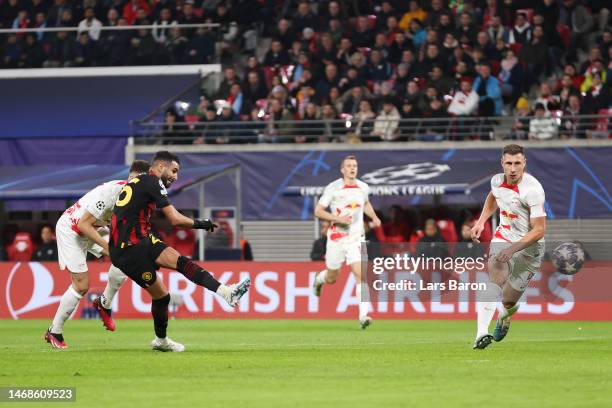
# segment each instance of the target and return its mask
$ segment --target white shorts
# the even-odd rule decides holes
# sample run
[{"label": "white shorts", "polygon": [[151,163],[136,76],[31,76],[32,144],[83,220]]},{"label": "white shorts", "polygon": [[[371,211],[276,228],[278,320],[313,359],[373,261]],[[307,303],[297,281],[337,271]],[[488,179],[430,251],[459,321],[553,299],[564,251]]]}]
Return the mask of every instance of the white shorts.
[{"label": "white shorts", "polygon": [[88,238],[80,235],[71,229],[71,223],[69,217],[64,213],[58,221],[56,225],[56,236],[58,252],[58,258],[61,271],[67,269],[73,273],[82,273],[88,271],[86,260],[88,251],[99,258],[102,254],[102,248]]},{"label": "white shorts", "polygon": [[[340,269],[344,261],[348,265],[362,261],[362,246],[365,251],[365,242],[355,241],[344,242],[342,241],[334,241],[328,238],[326,248],[325,260],[327,269],[331,269],[333,270]],[[366,259],[367,257],[367,253],[365,253]]]},{"label": "white shorts", "polygon": [[[509,268],[509,273],[508,282],[512,288],[520,292],[524,291],[535,274],[539,271],[544,254],[545,247],[544,242],[538,242],[520,251],[516,252],[508,262]],[[495,239],[491,242],[489,254],[489,259],[493,259],[500,251],[507,248],[513,244],[505,241]]]}]

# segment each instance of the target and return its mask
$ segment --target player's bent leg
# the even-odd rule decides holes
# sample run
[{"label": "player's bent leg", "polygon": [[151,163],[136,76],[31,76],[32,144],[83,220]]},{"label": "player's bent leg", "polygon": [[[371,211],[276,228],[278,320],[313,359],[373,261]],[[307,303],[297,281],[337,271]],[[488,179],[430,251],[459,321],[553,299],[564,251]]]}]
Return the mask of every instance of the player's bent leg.
[{"label": "player's bent leg", "polygon": [[156,337],[151,343],[152,349],[160,351],[181,352],[186,348],[181,344],[172,340],[167,337],[168,315],[168,306],[170,302],[170,295],[164,284],[160,279],[156,279],[150,286],[146,288],[152,298],[151,312],[153,317]]},{"label": "player's bent leg", "polygon": [[65,323],[75,311],[83,295],[87,293],[89,286],[89,280],[88,271],[78,273],[71,273],[71,284],[62,296],[57,310],[51,325],[45,334],[44,338],[53,348],[60,349],[65,349],[68,347],[63,336],[63,329]]},{"label": "player's bent leg", "polygon": [[492,257],[489,261],[489,276],[490,280],[487,284],[485,290],[479,294],[480,298],[476,305],[477,311],[477,330],[476,339],[474,345],[474,349],[482,349],[487,347],[491,342],[493,338],[489,333],[489,326],[495,312],[497,304],[501,299],[502,295],[502,287],[506,281],[509,275],[509,264],[498,262]]},{"label": "player's bent leg", "polygon": [[503,287],[502,302],[504,308],[503,312],[499,315],[494,328],[493,337],[496,342],[502,341],[507,335],[509,331],[511,322],[511,317],[518,311],[519,305],[519,301],[524,291],[525,290],[518,290],[513,287],[509,280]]},{"label": "player's bent leg", "polygon": [[110,331],[115,331],[116,325],[112,317],[112,302],[114,297],[127,278],[127,276],[118,268],[113,265],[112,264],[108,272],[108,277],[106,286],[102,295],[93,301],[93,306],[97,309],[105,328]]},{"label": "player's bent leg", "polygon": [[339,273],[339,269],[330,269],[328,268],[316,274],[315,279],[313,283],[313,292],[315,296],[319,297],[321,293],[323,285],[326,284],[332,284],[336,282]]},{"label": "player's bent leg", "polygon": [[242,296],[248,291],[251,282],[249,278],[245,278],[237,284],[226,286],[218,281],[207,271],[202,268],[189,258],[182,256],[173,248],[167,247],[161,253],[156,260],[157,265],[168,268],[174,269],[181,273],[188,279],[194,283],[220,295],[233,307],[237,306]]}]

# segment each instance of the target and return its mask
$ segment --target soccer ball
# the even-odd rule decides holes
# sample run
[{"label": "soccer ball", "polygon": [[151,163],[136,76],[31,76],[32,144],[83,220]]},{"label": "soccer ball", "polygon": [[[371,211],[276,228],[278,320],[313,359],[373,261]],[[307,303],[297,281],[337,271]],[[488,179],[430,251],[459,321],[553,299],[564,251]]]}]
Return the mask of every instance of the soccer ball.
[{"label": "soccer ball", "polygon": [[577,244],[569,242],[570,243],[563,243],[553,250],[552,255],[552,261],[558,272],[568,275],[575,275],[581,268],[585,260],[585,254],[583,249]]}]

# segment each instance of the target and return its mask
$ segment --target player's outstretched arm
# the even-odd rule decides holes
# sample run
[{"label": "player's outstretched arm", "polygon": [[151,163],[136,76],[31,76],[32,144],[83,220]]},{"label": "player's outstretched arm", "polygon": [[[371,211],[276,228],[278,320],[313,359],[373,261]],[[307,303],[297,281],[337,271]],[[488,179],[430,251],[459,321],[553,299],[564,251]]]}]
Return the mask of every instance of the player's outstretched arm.
[{"label": "player's outstretched arm", "polygon": [[107,256],[109,255],[109,250],[107,241],[101,236],[94,225],[97,220],[92,214],[85,210],[84,214],[79,221],[77,225],[78,228],[81,232],[83,234],[101,247],[102,247],[102,253]]},{"label": "player's outstretched arm", "polygon": [[201,219],[192,219],[183,215],[172,205],[166,205],[162,210],[167,219],[170,221],[173,227],[180,227],[198,229],[203,229],[214,233],[214,228],[218,228],[218,225],[214,224],[211,220],[207,219],[199,220]]},{"label": "player's outstretched arm", "polygon": [[364,213],[371,219],[374,224],[375,227],[379,227],[381,225],[381,221],[378,217],[375,211],[370,202],[371,201],[367,201],[365,204],[364,209]]},{"label": "player's outstretched arm", "polygon": [[471,237],[473,241],[478,242],[481,234],[484,229],[485,224],[490,217],[494,214],[498,207],[495,198],[490,191],[486,198],[480,217],[471,230]]}]

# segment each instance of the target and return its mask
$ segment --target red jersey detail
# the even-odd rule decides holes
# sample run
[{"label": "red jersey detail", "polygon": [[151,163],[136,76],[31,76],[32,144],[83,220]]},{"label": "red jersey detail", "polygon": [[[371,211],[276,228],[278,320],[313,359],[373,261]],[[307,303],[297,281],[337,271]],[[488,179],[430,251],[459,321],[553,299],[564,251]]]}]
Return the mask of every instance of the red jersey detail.
[{"label": "red jersey detail", "polygon": [[498,187],[502,188],[506,188],[514,191],[518,194],[519,193],[518,184],[511,185],[509,184],[504,180],[500,186]]},{"label": "red jersey detail", "polygon": [[509,230],[512,228],[508,225],[500,225],[500,227],[502,227]]},{"label": "red jersey detail", "polygon": [[127,181],[120,181],[115,184],[119,185],[125,185],[129,182]]},{"label": "red jersey detail", "polygon": [[111,220],[111,224],[112,240],[115,244],[118,240],[117,219],[117,218],[115,214],[112,214]]},{"label": "red jersey detail", "polygon": [[139,242],[139,240],[136,234],[136,228],[133,228],[130,234],[130,243],[134,245],[138,244]]},{"label": "red jersey detail", "polygon": [[499,230],[496,230],[494,237],[495,235],[495,237],[503,240],[507,242],[511,243],[511,241],[502,236]]},{"label": "red jersey detail", "polygon": [[343,189],[360,188],[358,185],[345,185],[344,184]]},{"label": "red jersey detail", "polygon": [[330,238],[332,241],[336,241],[349,235],[347,233],[343,233],[335,232],[331,234],[330,233]]},{"label": "red jersey detail", "polygon": [[145,214],[145,210],[144,208],[140,210],[139,217],[139,224],[142,236],[147,236],[146,230],[147,218],[147,214]]},{"label": "red jersey detail", "polygon": [[513,219],[517,219],[518,217],[518,215],[513,213],[508,212],[504,210],[502,210],[501,213],[502,216],[506,218]]},{"label": "red jersey detail", "polygon": [[79,235],[83,235],[82,234],[79,228],[78,229],[78,224],[79,220],[70,218],[71,224],[71,229],[76,233]]}]

